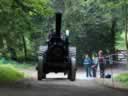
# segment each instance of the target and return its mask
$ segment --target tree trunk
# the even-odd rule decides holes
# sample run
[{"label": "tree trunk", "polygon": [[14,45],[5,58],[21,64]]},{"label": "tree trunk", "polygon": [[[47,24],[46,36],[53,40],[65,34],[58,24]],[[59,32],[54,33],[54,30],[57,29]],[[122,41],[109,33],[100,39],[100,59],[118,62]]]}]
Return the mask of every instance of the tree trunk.
[{"label": "tree trunk", "polygon": [[111,36],[112,40],[112,49],[111,50],[113,54],[115,51],[115,40],[116,38],[115,37],[116,33],[115,35],[116,29],[116,19],[114,17],[112,21],[111,32],[111,34],[112,38]]},{"label": "tree trunk", "polygon": [[[115,44],[116,38],[115,39],[116,32],[115,34],[116,30],[116,18],[113,18],[112,20],[111,33],[112,38],[111,36],[112,40],[112,46],[111,53],[114,54],[115,54],[115,50],[116,52],[115,48]],[[116,60],[116,56],[114,55],[112,56],[113,60]]]},{"label": "tree trunk", "polygon": [[25,34],[20,35],[22,36],[23,46],[24,54],[24,58],[26,61],[27,57],[27,50],[26,41],[24,35]]},{"label": "tree trunk", "polygon": [[10,53],[12,61],[13,60],[17,60],[17,57],[15,48],[10,48],[12,47],[8,48],[8,49]]},{"label": "tree trunk", "polygon": [[1,49],[4,48],[3,37],[4,36],[0,34],[0,44],[1,46],[0,47]]}]

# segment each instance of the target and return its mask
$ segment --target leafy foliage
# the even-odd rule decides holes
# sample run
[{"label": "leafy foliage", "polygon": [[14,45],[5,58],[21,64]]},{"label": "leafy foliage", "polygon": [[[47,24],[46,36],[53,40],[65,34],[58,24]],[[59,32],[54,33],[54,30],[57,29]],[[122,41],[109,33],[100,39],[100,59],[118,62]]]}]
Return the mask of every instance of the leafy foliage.
[{"label": "leafy foliage", "polygon": [[[17,59],[19,58],[23,60],[24,59],[29,59],[33,60],[36,59],[36,53],[37,49],[40,44],[45,44],[46,39],[47,37],[47,33],[50,31],[55,31],[55,16],[53,15],[55,11],[59,11],[63,12],[62,32],[65,32],[66,28],[70,30],[70,35],[71,45],[73,45],[77,47],[78,58],[79,64],[81,60],[81,59],[85,52],[89,52],[91,54],[95,52],[96,54],[99,49],[103,49],[105,53],[110,53],[115,51],[115,50],[119,48],[114,46],[118,46],[118,40],[120,35],[124,32],[126,33],[125,36],[127,36],[127,29],[125,25],[127,25],[127,8],[128,0],[74,0],[60,0],[8,0],[0,0],[0,46],[0,51],[3,55],[16,60]],[[124,40],[127,41],[127,38]]]},{"label": "leafy foliage", "polygon": [[[33,19],[35,16],[39,16],[39,15],[43,17],[45,16],[49,16],[49,15],[53,14],[53,10],[51,9],[49,5],[49,1],[47,0],[13,0],[7,1],[9,0],[1,0],[0,3],[0,23],[1,21],[0,28],[0,35],[1,39],[0,41],[1,45],[1,49],[8,50],[12,56],[13,55],[16,59],[16,55],[18,54],[22,54],[20,55],[18,56],[21,57],[24,55],[25,55],[26,59],[27,58],[29,47],[28,48],[27,43],[30,47],[31,46],[33,45],[29,43],[30,41],[28,42],[26,41],[30,39],[31,34],[35,33],[37,28],[35,26],[34,28],[35,24],[33,21]],[[23,54],[21,53],[25,53]]]}]

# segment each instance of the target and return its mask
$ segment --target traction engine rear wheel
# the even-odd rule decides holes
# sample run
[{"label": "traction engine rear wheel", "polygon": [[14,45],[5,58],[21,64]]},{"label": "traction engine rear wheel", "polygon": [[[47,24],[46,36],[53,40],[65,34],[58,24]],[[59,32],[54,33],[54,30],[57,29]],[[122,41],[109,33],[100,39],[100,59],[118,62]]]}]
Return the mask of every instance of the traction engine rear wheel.
[{"label": "traction engine rear wheel", "polygon": [[42,80],[42,79],[46,78],[46,74],[43,73],[43,56],[39,56],[38,59],[39,60],[38,63],[38,70],[37,77],[38,75],[38,80]]},{"label": "traction engine rear wheel", "polygon": [[68,78],[69,79],[72,81],[75,81],[76,77],[76,63],[75,58],[72,57],[71,60],[71,66],[69,71]]}]

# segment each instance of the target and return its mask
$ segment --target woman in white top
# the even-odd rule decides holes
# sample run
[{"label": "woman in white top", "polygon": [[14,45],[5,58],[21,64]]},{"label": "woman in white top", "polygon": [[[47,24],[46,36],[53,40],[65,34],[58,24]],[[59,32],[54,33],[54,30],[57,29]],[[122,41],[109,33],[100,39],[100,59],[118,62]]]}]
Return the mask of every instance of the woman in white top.
[{"label": "woman in white top", "polygon": [[92,57],[93,62],[92,69],[93,77],[96,77],[97,71],[98,62],[98,58],[96,54]]}]

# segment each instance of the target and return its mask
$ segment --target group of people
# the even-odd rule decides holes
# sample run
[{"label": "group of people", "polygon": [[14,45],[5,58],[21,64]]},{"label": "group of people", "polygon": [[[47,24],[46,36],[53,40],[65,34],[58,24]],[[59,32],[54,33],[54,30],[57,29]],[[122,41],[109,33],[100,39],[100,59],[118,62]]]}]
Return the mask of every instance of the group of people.
[{"label": "group of people", "polygon": [[98,55],[94,54],[93,56],[88,55],[90,54],[85,54],[83,62],[84,67],[86,71],[86,76],[89,77],[96,77],[97,75],[97,68],[99,65],[100,73],[100,77],[103,78],[104,78],[105,74],[104,72],[105,68],[105,59],[103,55],[103,51],[101,49],[98,53]]}]

